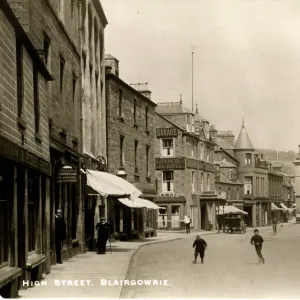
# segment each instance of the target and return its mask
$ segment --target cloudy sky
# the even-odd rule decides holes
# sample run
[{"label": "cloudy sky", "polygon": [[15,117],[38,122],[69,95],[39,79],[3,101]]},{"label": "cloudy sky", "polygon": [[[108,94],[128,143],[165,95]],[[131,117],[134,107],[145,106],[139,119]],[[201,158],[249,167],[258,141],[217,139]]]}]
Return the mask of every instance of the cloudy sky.
[{"label": "cloudy sky", "polygon": [[105,30],[106,52],[120,59],[120,77],[128,83],[147,82],[152,94],[152,99],[156,102],[179,101],[181,93],[185,106],[192,108],[191,94],[192,79],[191,72],[191,43],[196,46],[194,58],[194,103],[198,103],[200,114],[216,126],[218,130],[231,130],[238,136],[243,117],[245,121],[245,125],[255,148],[272,148],[280,150],[297,150],[297,146],[300,142],[300,0],[142,0],[101,0],[109,23]]}]

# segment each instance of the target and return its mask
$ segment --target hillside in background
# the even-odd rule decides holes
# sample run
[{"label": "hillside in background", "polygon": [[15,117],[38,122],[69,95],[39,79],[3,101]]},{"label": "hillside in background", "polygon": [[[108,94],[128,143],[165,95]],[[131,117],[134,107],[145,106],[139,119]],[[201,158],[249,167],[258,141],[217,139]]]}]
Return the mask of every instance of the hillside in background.
[{"label": "hillside in background", "polygon": [[293,151],[278,151],[271,149],[256,149],[256,153],[263,154],[265,160],[272,162],[278,161],[278,162],[282,163],[283,167],[282,171],[287,174],[294,173],[294,166],[293,162],[296,158],[297,157],[297,153]]}]

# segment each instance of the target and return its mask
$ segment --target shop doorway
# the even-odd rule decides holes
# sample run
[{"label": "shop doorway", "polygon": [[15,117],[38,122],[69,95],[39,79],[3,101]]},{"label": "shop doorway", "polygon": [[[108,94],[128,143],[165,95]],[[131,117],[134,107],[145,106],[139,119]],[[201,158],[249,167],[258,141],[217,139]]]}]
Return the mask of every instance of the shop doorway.
[{"label": "shop doorway", "polygon": [[245,222],[248,227],[252,227],[252,221],[253,217],[252,212],[252,207],[244,207],[244,211],[248,213],[249,214],[245,216]]},{"label": "shop doorway", "polygon": [[206,226],[206,205],[204,204],[205,205],[201,205],[201,230],[205,230]]},{"label": "shop doorway", "polygon": [[171,211],[172,214],[171,219],[172,228],[175,229],[180,228],[180,206],[178,205],[174,206],[172,206]]}]

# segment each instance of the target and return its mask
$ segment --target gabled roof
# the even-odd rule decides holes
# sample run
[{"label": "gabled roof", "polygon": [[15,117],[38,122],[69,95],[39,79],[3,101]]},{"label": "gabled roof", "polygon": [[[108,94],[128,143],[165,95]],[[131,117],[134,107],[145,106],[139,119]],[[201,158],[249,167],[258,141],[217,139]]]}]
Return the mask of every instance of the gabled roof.
[{"label": "gabled roof", "polygon": [[242,126],[242,127],[236,143],[234,149],[237,150],[255,150],[250,139],[248,134],[246,130],[244,124],[244,120]]},{"label": "gabled roof", "polygon": [[218,182],[229,184],[236,185],[242,185],[242,183],[238,180],[234,181],[229,178],[221,171],[220,172],[220,180],[219,178]]},{"label": "gabled roof", "polygon": [[230,162],[226,161],[226,159],[221,160],[223,161],[215,161],[216,164],[220,164],[218,165],[222,168],[223,167],[236,168],[237,166]]},{"label": "gabled roof", "polygon": [[185,131],[185,128],[184,128],[172,120],[169,120],[167,117],[160,114],[156,112],[155,112],[157,115],[166,121],[173,125],[179,129],[183,131]]},{"label": "gabled roof", "polygon": [[217,138],[217,144],[221,147],[226,150],[233,150],[234,148],[234,146],[232,145],[227,141],[223,139],[219,138]]},{"label": "gabled roof", "polygon": [[166,102],[164,103],[157,103],[156,112],[162,115],[168,115],[179,114],[184,114],[188,113],[193,114],[193,112],[189,109],[183,106],[181,102]]}]

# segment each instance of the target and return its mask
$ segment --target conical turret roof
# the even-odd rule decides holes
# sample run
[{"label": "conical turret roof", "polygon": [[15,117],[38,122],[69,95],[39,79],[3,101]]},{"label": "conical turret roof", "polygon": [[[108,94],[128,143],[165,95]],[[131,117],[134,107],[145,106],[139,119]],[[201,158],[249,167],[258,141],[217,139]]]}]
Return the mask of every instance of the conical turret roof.
[{"label": "conical turret roof", "polygon": [[250,139],[248,134],[246,130],[244,125],[244,121],[243,121],[241,130],[236,143],[235,146],[235,150],[255,150]]}]

